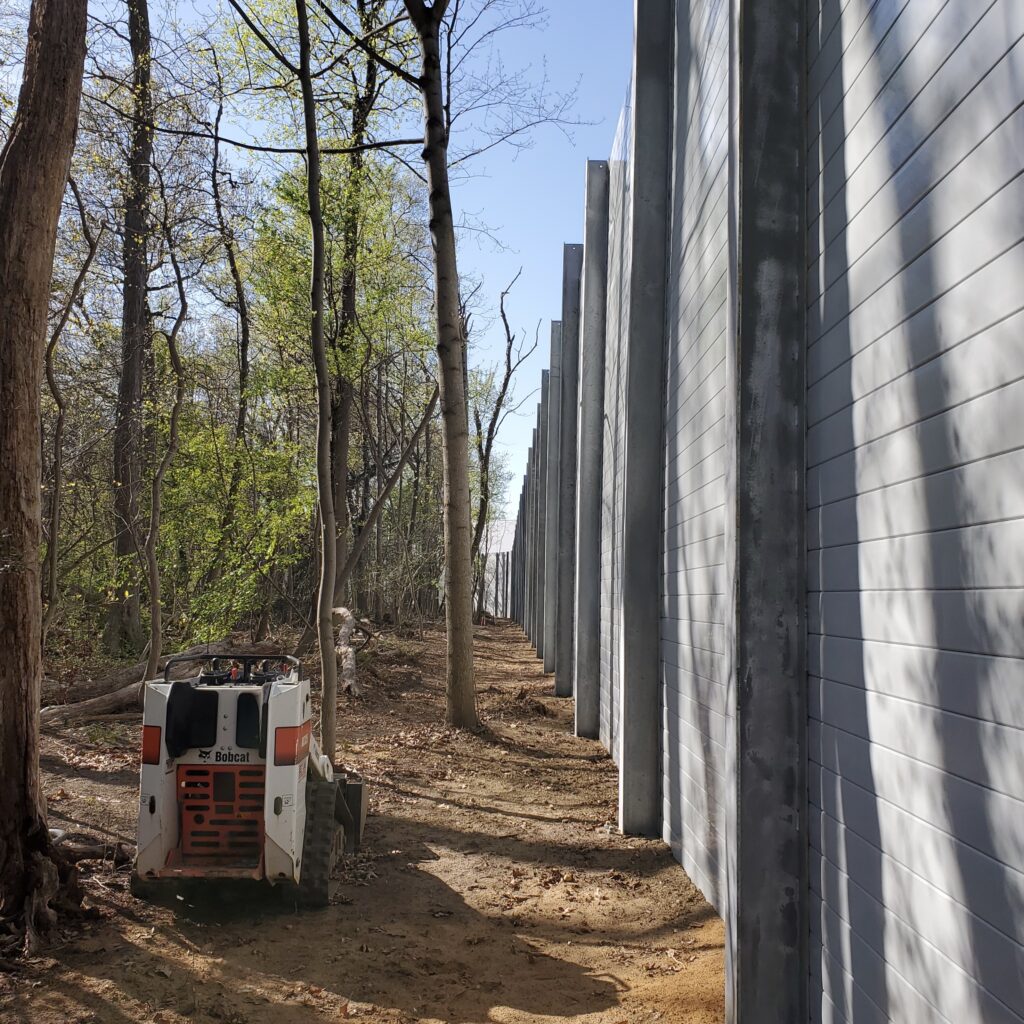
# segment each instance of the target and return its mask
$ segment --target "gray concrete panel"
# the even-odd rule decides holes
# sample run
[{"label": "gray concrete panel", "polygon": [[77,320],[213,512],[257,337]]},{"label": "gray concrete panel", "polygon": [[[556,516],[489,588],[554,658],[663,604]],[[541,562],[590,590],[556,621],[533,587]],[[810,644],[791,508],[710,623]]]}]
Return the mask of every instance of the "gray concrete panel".
[{"label": "gray concrete panel", "polygon": [[631,298],[630,283],[631,250],[632,102],[631,93],[621,113],[609,166],[609,214],[606,301],[600,521],[600,710],[600,738],[617,764],[621,761],[620,753],[622,690],[621,642],[622,632],[621,607],[625,437],[625,403],[628,323]]},{"label": "gray concrete panel", "polygon": [[553,673],[555,668],[557,637],[558,568],[558,525],[560,494],[560,459],[562,363],[562,322],[551,321],[550,357],[548,374],[547,441],[545,491],[546,499],[544,529],[545,542],[543,563],[544,581],[543,663],[545,673]]},{"label": "gray concrete panel", "polygon": [[666,310],[664,479],[662,493],[660,611],[661,754],[663,838],[712,903],[732,927],[735,793],[733,601],[730,574],[735,552],[731,531],[735,445],[731,410],[735,400],[729,325],[735,295],[730,264],[731,135],[730,130],[730,13],[727,5],[698,0],[676,6],[674,105]]},{"label": "gray concrete panel", "polygon": [[576,509],[577,547],[575,598],[573,689],[576,697],[575,720],[577,735],[593,738],[599,737],[601,709],[600,672],[601,509],[605,358],[605,334],[608,268],[609,169],[606,161],[589,161],[587,167],[580,334],[577,491]]},{"label": "gray concrete panel", "polygon": [[631,260],[628,282],[630,299],[625,342],[627,350],[622,587],[622,718],[619,811],[620,826],[627,833],[658,835],[661,830],[659,645],[658,641],[661,515],[658,502],[650,500],[662,491],[662,459],[666,274],[669,213],[668,176],[671,129],[674,1],[649,0],[636,6],[632,123]]},{"label": "gray concrete panel", "polygon": [[808,263],[808,588],[811,845],[811,1019],[859,1019],[870,1005],[880,1020],[1024,1021],[1022,969],[1024,833],[1019,810],[1024,784],[1018,752],[1024,716],[1020,596],[1024,582],[1024,459],[1021,455],[1021,277],[1024,249],[1020,172],[1024,125],[1019,109],[1024,57],[1024,8],[1010,0],[966,6],[910,0],[899,15],[869,16],[817,75],[821,90],[808,103]]},{"label": "gray concrete panel", "polygon": [[534,426],[528,463],[527,484],[527,495],[528,499],[525,562],[525,569],[527,593],[526,608],[526,633],[532,644],[536,645],[535,617],[537,597],[536,590],[536,507],[537,501],[536,486],[537,464],[538,432]]},{"label": "gray concrete panel", "polygon": [[805,265],[801,256],[806,233],[803,194],[805,180],[804,79],[805,0],[743,0],[739,42],[739,155],[740,281],[737,368],[737,545],[736,674],[737,784],[736,950],[732,1010],[737,1021],[789,1022],[807,1019],[806,687],[805,542],[801,528],[805,503]]},{"label": "gray concrete panel", "polygon": [[577,477],[580,310],[583,245],[565,245],[563,251],[561,361],[561,383],[556,564],[557,577],[556,610],[555,692],[557,696],[573,696],[574,618],[576,543],[576,497]]},{"label": "gray concrete panel", "polygon": [[538,443],[536,463],[536,489],[537,493],[535,563],[536,591],[537,596],[534,626],[536,639],[535,644],[538,658],[543,661],[546,652],[545,621],[547,602],[546,577],[547,495],[548,447],[550,391],[550,372],[546,369],[541,372],[541,397],[538,413]]}]

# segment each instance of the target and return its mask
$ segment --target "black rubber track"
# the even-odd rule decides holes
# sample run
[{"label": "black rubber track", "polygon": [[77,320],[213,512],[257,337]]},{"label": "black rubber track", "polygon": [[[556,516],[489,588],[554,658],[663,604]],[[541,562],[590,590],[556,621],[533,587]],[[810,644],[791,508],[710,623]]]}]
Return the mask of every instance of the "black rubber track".
[{"label": "black rubber track", "polygon": [[312,908],[325,907],[329,904],[331,876],[337,853],[340,830],[335,819],[335,804],[337,796],[337,788],[334,782],[308,781],[306,789],[306,817],[298,894],[298,900],[301,905]]}]

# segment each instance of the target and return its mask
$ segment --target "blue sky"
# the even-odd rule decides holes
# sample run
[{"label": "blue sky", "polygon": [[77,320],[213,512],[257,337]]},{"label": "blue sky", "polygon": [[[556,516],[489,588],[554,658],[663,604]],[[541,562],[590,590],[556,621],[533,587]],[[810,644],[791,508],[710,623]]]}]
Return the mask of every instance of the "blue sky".
[{"label": "blue sky", "polygon": [[[550,321],[561,317],[562,244],[582,241],[585,162],[608,157],[631,71],[633,0],[548,0],[548,26],[542,30],[511,33],[502,40],[502,56],[510,67],[532,65],[541,76],[545,60],[552,87],[563,92],[578,83],[575,117],[589,123],[573,128],[571,141],[553,126],[536,129],[532,148],[520,152],[503,147],[479,158],[472,165],[472,178],[459,184],[453,197],[457,212],[487,224],[503,247],[467,234],[460,249],[460,274],[483,281],[470,365],[497,361],[503,356],[504,336],[499,322],[486,325],[484,317],[497,317],[499,294],[522,266],[523,274],[506,304],[512,326],[532,335],[541,321],[539,348],[521,370],[516,389],[520,398],[539,388],[541,370],[549,364]],[[517,500],[535,419],[536,401],[531,399],[518,415],[507,418],[498,442],[514,475],[508,497],[510,506]]]}]

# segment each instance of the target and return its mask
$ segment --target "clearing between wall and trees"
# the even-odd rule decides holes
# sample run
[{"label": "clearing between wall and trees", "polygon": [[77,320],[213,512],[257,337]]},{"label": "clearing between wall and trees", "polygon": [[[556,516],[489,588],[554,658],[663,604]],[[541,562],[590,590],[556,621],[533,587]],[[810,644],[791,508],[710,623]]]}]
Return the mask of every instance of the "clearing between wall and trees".
[{"label": "clearing between wall and trees", "polygon": [[[589,1024],[717,1024],[724,1019],[723,924],[660,842],[621,836],[616,830],[616,771],[597,743],[571,736],[572,703],[550,696],[551,684],[518,627],[502,623],[477,628],[475,641],[482,733],[461,733],[444,729],[444,632],[385,636],[359,661],[363,698],[342,697],[339,707],[339,759],[366,776],[372,797],[363,852],[344,861],[330,908],[298,914],[257,892],[218,901],[183,901],[175,911],[141,902],[128,893],[128,867],[82,865],[88,919],[70,924],[56,946],[0,976],[0,1018],[34,1024],[293,1024],[357,1019],[371,1023],[580,1021]],[[132,843],[137,812],[139,715],[62,728],[43,737],[43,771],[51,826]]]}]

